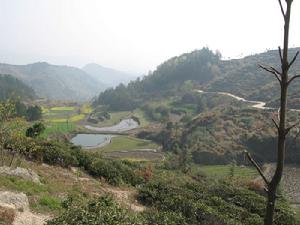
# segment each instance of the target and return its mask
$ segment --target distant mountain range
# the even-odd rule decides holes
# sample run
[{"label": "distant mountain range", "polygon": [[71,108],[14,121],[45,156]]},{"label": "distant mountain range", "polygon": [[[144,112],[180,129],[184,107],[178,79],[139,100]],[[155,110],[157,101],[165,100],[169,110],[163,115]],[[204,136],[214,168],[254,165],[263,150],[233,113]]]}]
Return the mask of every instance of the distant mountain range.
[{"label": "distant mountain range", "polygon": [[89,100],[107,88],[114,86],[122,82],[128,82],[130,75],[94,64],[90,64],[85,67],[86,73],[84,70],[74,67],[68,66],[52,65],[45,62],[36,63],[25,65],[20,65],[0,64],[0,74],[7,74],[11,75],[24,83],[34,90],[37,96],[55,100],[71,100],[84,101]]},{"label": "distant mountain range", "polygon": [[128,84],[131,80],[135,80],[137,77],[137,75],[124,72],[105,67],[102,66],[94,63],[89,63],[81,69],[90,75],[95,79],[103,83],[109,87],[114,87],[121,83],[126,84]]},{"label": "distant mountain range", "polygon": [[[239,59],[229,60],[222,60],[218,54],[215,54],[207,48],[180,55],[172,58],[159,65],[156,70],[147,76],[140,79],[136,79],[136,75],[119,71],[109,68],[104,67],[94,63],[86,65],[81,69],[74,67],[53,65],[43,62],[25,65],[18,65],[0,64],[0,74],[8,74],[13,76],[23,82],[34,90],[37,96],[51,99],[66,100],[89,100],[110,87],[116,87],[119,83],[127,84],[130,80],[135,80],[131,85],[118,87],[115,91],[109,90],[98,97],[98,104],[109,104],[113,99],[133,105],[139,104],[147,99],[166,96],[179,95],[185,88],[199,88],[208,91],[219,91],[228,92],[250,100],[258,100],[267,102],[269,106],[277,106],[278,102],[279,90],[277,80],[271,75],[259,68],[258,63],[273,66],[279,65],[279,59],[277,50],[273,50]],[[300,109],[300,78],[291,85],[290,92],[289,105]],[[291,70],[291,74],[300,73],[300,60],[297,60]],[[293,47],[290,51],[290,59],[300,49]]]}]

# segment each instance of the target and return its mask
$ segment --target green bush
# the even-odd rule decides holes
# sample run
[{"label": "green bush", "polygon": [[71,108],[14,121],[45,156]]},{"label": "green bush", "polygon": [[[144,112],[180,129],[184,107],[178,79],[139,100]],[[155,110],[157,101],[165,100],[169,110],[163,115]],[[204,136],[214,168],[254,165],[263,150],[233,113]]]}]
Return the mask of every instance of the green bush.
[{"label": "green bush", "polygon": [[148,225],[186,225],[190,224],[186,221],[186,219],[181,213],[177,213],[170,211],[162,211],[160,212],[156,210],[149,210],[145,212],[144,212],[142,216],[144,217],[147,222],[145,223]]},{"label": "green bush", "polygon": [[43,160],[46,163],[52,165],[58,165],[63,167],[76,166],[78,165],[78,161],[76,155],[68,144],[61,143],[55,142],[43,142],[45,143],[41,143],[41,148]]},{"label": "green bush", "polygon": [[58,217],[52,220],[47,222],[47,225],[109,225],[140,225],[145,224],[142,218],[132,214],[128,211],[119,207],[110,197],[101,197],[95,200],[91,200],[86,203],[78,203],[70,202],[66,210]]},{"label": "green bush", "polygon": [[118,185],[124,183],[134,185],[134,186],[143,182],[143,178],[141,176],[134,172],[134,170],[124,163],[120,161],[117,160],[105,159],[98,158],[90,163],[91,164],[86,165],[86,168],[89,173],[94,176],[106,178],[107,182],[113,185]]}]

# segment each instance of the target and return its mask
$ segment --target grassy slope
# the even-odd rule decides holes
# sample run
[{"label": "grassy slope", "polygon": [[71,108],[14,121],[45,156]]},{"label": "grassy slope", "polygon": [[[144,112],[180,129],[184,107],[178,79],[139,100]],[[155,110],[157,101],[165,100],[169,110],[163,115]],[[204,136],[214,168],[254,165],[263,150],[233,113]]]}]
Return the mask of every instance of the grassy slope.
[{"label": "grassy slope", "polygon": [[249,179],[254,178],[258,176],[257,172],[254,168],[234,166],[235,165],[215,165],[211,166],[197,166],[192,169],[196,172],[202,172],[208,176],[211,176],[215,178],[223,178],[227,176],[231,176],[232,173],[234,177],[241,178],[245,178]]},{"label": "grassy slope", "polygon": [[[84,195],[91,196],[105,193],[108,190],[114,188],[102,182],[98,179],[95,179],[87,175],[82,170],[71,170],[59,167],[33,163],[32,162],[22,161],[22,167],[29,168],[35,171],[39,175],[40,179],[43,184],[41,185],[15,177],[0,176],[0,190],[7,190],[19,192],[23,192],[28,196],[31,209],[38,212],[55,214],[59,212],[61,209],[60,203],[69,195]],[[159,179],[170,180],[181,183],[192,181],[191,177],[177,170],[168,170],[154,169],[154,177],[159,177]],[[219,179],[228,177],[228,173],[223,169],[231,166],[210,166],[208,167],[204,167],[194,168],[192,173],[196,173],[199,171],[205,171],[213,178],[217,174]],[[245,179],[251,179],[253,172],[251,169],[241,168],[237,167],[235,172]],[[216,174],[212,175],[211,171],[214,171]],[[121,190],[123,187],[118,188]],[[128,188],[124,187],[127,191]]]},{"label": "grassy slope", "polygon": [[64,199],[69,195],[79,194],[83,194],[90,195],[96,193],[102,193],[103,191],[101,187],[102,185],[99,181],[94,179],[79,171],[75,172],[59,167],[50,166],[43,164],[42,165],[29,162],[23,162],[22,167],[32,168],[40,177],[40,179],[43,184],[41,185],[15,177],[8,177],[0,176],[0,190],[7,190],[20,192],[24,192],[28,196],[29,200],[30,206],[33,210],[38,212],[55,213],[59,212],[61,208],[60,203]]}]

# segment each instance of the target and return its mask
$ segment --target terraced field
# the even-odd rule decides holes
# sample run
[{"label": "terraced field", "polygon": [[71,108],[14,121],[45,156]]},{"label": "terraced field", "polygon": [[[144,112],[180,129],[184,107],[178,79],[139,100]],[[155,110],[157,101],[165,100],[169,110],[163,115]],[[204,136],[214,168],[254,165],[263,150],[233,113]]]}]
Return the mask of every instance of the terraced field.
[{"label": "terraced field", "polygon": [[43,136],[46,137],[53,135],[57,135],[66,134],[70,133],[76,130],[78,122],[84,120],[86,117],[91,111],[91,107],[86,104],[82,104],[84,105],[68,106],[44,106],[42,107],[43,111],[43,118],[45,122],[46,126],[46,130],[44,131]]}]

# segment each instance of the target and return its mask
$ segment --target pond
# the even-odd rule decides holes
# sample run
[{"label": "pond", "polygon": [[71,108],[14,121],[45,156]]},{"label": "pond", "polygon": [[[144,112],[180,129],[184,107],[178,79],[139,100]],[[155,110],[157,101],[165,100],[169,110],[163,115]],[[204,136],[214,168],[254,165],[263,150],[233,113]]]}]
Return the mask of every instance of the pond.
[{"label": "pond", "polygon": [[85,149],[90,149],[95,148],[102,147],[110,143],[112,138],[115,136],[111,135],[95,134],[94,134],[77,134],[73,139],[72,137],[71,142],[76,145],[82,146]]},{"label": "pond", "polygon": [[85,128],[91,130],[101,132],[122,132],[131,130],[136,128],[139,127],[139,123],[135,120],[131,118],[127,119],[125,119],[121,121],[117,124],[113,126],[105,127],[97,127],[86,125]]}]

